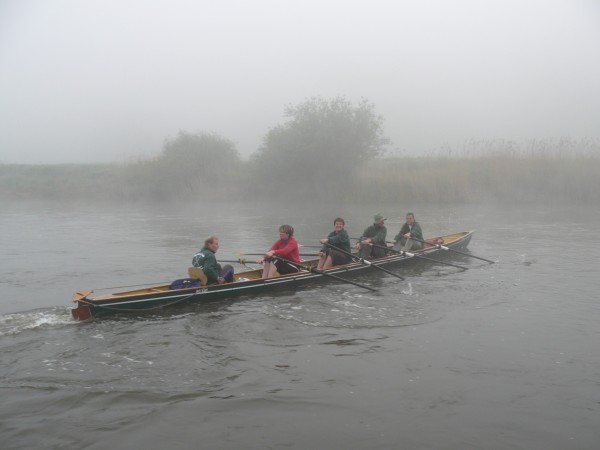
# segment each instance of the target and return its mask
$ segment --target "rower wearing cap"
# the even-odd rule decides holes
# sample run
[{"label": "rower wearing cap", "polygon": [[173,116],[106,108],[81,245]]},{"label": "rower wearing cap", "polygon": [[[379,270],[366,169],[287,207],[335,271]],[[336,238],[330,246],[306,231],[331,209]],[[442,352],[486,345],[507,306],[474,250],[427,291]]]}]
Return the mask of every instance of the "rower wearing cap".
[{"label": "rower wearing cap", "polygon": [[422,230],[420,225],[417,221],[416,223],[413,212],[406,213],[406,223],[402,226],[400,231],[394,238],[393,242],[395,250],[400,250],[400,244],[404,247],[404,251],[410,252],[412,250],[422,249],[424,246],[424,240]]},{"label": "rower wearing cap", "polygon": [[386,219],[382,214],[378,213],[374,217],[373,225],[369,226],[363,233],[355,247],[359,249],[359,257],[366,259],[378,258],[386,256],[386,250],[385,252],[387,230],[384,223]]}]

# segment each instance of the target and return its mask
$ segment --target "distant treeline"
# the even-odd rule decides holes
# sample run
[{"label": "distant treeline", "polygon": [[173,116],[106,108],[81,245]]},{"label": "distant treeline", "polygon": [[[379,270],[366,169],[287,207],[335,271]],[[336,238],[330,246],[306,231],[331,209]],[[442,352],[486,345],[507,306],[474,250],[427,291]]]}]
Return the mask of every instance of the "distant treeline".
[{"label": "distant treeline", "polygon": [[281,185],[261,190],[261,177],[254,178],[256,168],[252,162],[241,162],[228,174],[214,183],[204,184],[198,178],[186,179],[186,166],[181,166],[181,173],[172,168],[162,170],[149,161],[123,165],[48,165],[42,166],[0,165],[0,200],[32,200],[110,202],[147,202],[206,201],[249,200],[263,201],[289,199],[315,199],[321,201],[391,202],[406,199],[425,202],[478,203],[489,201],[524,203],[539,201],[600,204],[600,158],[574,158],[564,159],[549,157],[482,156],[477,158],[413,157],[379,158],[365,163],[358,175],[348,176],[339,188],[329,186],[324,191],[318,183],[306,183],[301,189],[287,191],[286,175],[274,174],[272,181]]},{"label": "distant treeline", "polygon": [[433,203],[527,202],[544,201],[597,204],[600,187],[600,161],[598,143],[591,141],[578,142],[567,139],[556,142],[535,141],[522,148],[510,141],[469,141],[460,152],[448,149],[423,157],[384,157],[384,149],[389,142],[382,132],[383,119],[374,113],[373,105],[364,100],[355,106],[341,97],[328,101],[316,98],[285,110],[290,121],[269,130],[260,149],[247,161],[242,160],[231,141],[214,133],[191,133],[182,131],[176,138],[165,142],[164,149],[158,157],[124,164],[0,165],[0,199],[103,202],[204,202],[238,200],[250,201],[293,200],[393,202],[403,199]]}]

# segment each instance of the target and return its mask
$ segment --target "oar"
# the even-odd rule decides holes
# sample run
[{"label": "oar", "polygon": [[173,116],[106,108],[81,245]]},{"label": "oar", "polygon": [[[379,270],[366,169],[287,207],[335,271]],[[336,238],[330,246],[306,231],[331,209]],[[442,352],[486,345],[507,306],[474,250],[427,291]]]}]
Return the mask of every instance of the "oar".
[{"label": "oar", "polygon": [[416,257],[425,260],[444,265],[447,265],[462,269],[463,270],[468,270],[468,268],[460,265],[455,264],[426,257],[422,255],[418,254],[411,253],[404,251],[398,251],[387,247],[374,244],[369,244],[379,248],[386,249],[386,250],[400,255],[404,255],[408,257]]},{"label": "oar", "polygon": [[372,291],[376,292],[377,289],[343,278],[332,274],[330,274],[312,267],[308,267],[304,265],[288,260],[277,255],[273,255],[272,258],[278,259],[284,262],[299,268],[328,277],[332,278],[345,283],[349,283],[362,288]]},{"label": "oar", "polygon": [[447,265],[458,268],[462,270],[468,270],[468,267],[466,267],[459,265],[442,261],[431,258],[425,257],[425,256],[407,252],[406,251],[402,251],[400,252],[396,252],[404,256],[411,257],[415,257],[436,263]]},{"label": "oar", "polygon": [[369,266],[385,272],[402,280],[405,278],[389,270],[374,264],[370,261],[366,260],[362,258],[332,245],[333,244],[325,243],[325,245],[333,249],[351,257],[352,258],[360,261],[360,262]]},{"label": "oar", "polygon": [[[246,265],[247,261],[244,258],[240,258],[237,260],[223,260],[219,259],[218,262],[221,263],[235,263],[243,265]],[[250,263],[255,264],[259,264],[257,263],[248,261]]]},{"label": "oar", "polygon": [[439,249],[445,250],[446,251],[450,251],[466,256],[474,258],[485,261],[489,263],[495,263],[494,261],[480,257],[467,253],[456,250],[440,244],[436,244],[419,239],[411,236],[409,239],[412,239],[422,243],[432,245]]},{"label": "oar", "polygon": [[237,260],[223,260],[219,259],[218,262],[221,263],[232,263],[239,264],[251,270],[260,270],[256,268],[249,266],[248,263],[251,264],[259,264],[255,262],[246,261],[244,258],[240,258]]},{"label": "oar", "polygon": [[[243,255],[250,256],[263,256],[266,252],[264,253],[246,253]],[[298,255],[303,256],[310,256],[315,257],[320,255],[314,253],[310,254],[306,253],[306,254],[301,253]]]}]

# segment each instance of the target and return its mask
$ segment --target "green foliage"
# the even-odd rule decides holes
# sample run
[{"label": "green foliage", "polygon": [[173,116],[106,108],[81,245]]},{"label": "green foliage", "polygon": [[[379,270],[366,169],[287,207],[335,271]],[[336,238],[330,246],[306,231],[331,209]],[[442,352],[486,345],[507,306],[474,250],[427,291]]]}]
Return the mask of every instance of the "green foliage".
[{"label": "green foliage", "polygon": [[[472,204],[495,203],[528,204],[551,201],[593,205],[598,205],[600,186],[600,157],[515,156],[494,154],[489,156],[451,158],[445,157],[377,158],[365,163],[364,169],[354,177],[350,177],[343,201],[350,203],[368,202],[373,204],[395,202],[402,204],[433,203],[467,203]],[[219,182],[220,190],[208,185],[189,186],[178,170],[182,164],[170,169],[172,173],[167,178],[163,158],[122,165],[53,165],[39,166],[17,165],[0,165],[0,200],[85,201],[86,203],[107,201],[126,202],[153,201],[171,202],[178,199],[188,203],[221,200],[268,201],[272,196],[258,197],[248,190],[248,186],[261,184],[254,176],[257,170],[254,161],[241,163],[229,174],[227,183]],[[320,184],[306,185],[307,198],[313,202],[320,196]],[[338,199],[322,198],[333,205]]]},{"label": "green foliage", "polygon": [[107,187],[113,185],[118,171],[116,166],[103,164],[94,165],[78,164],[62,164],[58,165],[0,165],[0,200],[34,200],[51,201],[74,200],[94,201],[106,198],[107,192]]},{"label": "green foliage", "polygon": [[210,176],[213,182],[221,175],[227,174],[229,164],[235,164],[239,158],[238,153],[233,142],[222,137],[214,133],[197,133],[195,134],[184,131],[180,131],[175,139],[166,140],[162,154],[157,158],[157,163],[166,167],[178,167],[182,164],[186,165],[191,173],[201,173],[205,176]]},{"label": "green foliage", "polygon": [[213,195],[216,191],[229,190],[229,185],[234,179],[240,161],[235,145],[230,141],[214,133],[192,133],[180,131],[176,138],[165,142],[164,149],[162,153],[153,163],[158,189],[162,192],[162,196],[170,197],[183,194]]},{"label": "green foliage", "polygon": [[174,140],[166,140],[162,154],[153,159],[137,161],[123,165],[0,165],[0,199],[19,199],[134,202],[145,201],[204,200],[222,199],[238,193],[237,181],[241,163],[233,143],[213,133],[194,134],[181,131]]},{"label": "green foliage", "polygon": [[234,189],[233,184],[239,169],[240,161],[234,143],[214,133],[191,133],[181,130],[176,138],[166,140],[161,155],[151,160],[144,160],[122,167],[119,173],[119,181],[112,188],[113,194],[120,198],[134,201],[141,200],[150,200],[169,201],[180,199],[198,198],[210,199],[227,196]]},{"label": "green foliage", "polygon": [[301,195],[317,191],[321,192],[340,193],[354,176],[362,163],[384,152],[384,147],[390,141],[383,136],[382,117],[375,114],[373,105],[363,99],[356,106],[340,96],[331,100],[313,98],[296,106],[288,106],[284,112],[289,121],[270,130],[265,137],[262,146],[254,157],[257,173],[264,187],[273,188],[272,193],[280,193],[286,196],[293,194]]},{"label": "green foliage", "polygon": [[73,165],[0,165],[0,200],[82,201],[87,202],[173,202],[179,200],[199,204],[217,201],[269,201],[278,197],[308,200],[312,203],[321,201],[327,204],[367,202],[454,203],[532,203],[547,201],[598,205],[600,189],[600,144],[595,140],[532,141],[525,148],[511,141],[468,141],[462,152],[447,151],[425,157],[380,158],[388,141],[383,135],[382,118],[374,114],[373,105],[364,100],[355,105],[342,98],[328,100],[313,98],[297,106],[288,106],[285,111],[288,121],[271,129],[265,137],[263,145],[250,161],[241,161],[232,142],[214,133],[191,133],[182,131],[173,139],[166,140],[161,154],[154,158],[117,165]]}]

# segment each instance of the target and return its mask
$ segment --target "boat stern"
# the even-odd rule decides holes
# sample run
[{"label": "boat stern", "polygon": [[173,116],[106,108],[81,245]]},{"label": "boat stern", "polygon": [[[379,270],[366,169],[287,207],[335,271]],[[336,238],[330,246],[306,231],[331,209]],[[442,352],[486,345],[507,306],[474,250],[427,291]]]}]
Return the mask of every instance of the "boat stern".
[{"label": "boat stern", "polygon": [[85,303],[85,299],[94,291],[91,290],[81,290],[83,291],[78,291],[73,294],[73,301],[77,303],[77,307],[71,310],[74,319],[79,320],[88,320],[92,315],[89,306]]}]

